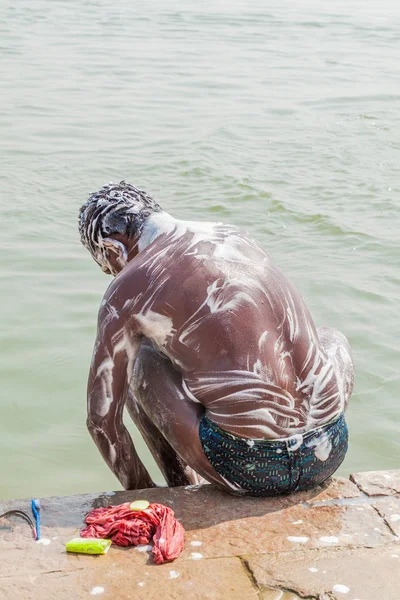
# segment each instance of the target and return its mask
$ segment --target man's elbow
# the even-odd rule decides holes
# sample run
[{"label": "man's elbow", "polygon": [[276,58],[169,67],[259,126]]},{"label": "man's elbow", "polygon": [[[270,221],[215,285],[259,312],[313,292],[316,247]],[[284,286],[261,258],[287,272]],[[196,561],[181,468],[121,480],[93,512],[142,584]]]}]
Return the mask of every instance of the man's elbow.
[{"label": "man's elbow", "polygon": [[97,442],[104,438],[111,441],[115,441],[115,438],[118,437],[118,429],[114,420],[108,419],[104,416],[99,415],[98,413],[89,411],[87,415],[86,421],[86,425],[89,432],[92,438]]},{"label": "man's elbow", "polygon": [[88,430],[92,437],[95,437],[98,432],[104,430],[104,418],[100,417],[98,414],[89,412],[86,419],[86,425]]}]

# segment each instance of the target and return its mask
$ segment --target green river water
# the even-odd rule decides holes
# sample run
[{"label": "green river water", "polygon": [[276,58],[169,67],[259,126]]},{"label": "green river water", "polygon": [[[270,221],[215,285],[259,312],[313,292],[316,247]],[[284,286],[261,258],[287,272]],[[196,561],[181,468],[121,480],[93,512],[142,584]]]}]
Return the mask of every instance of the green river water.
[{"label": "green river water", "polygon": [[[1,407],[0,418],[0,498],[60,494],[117,489],[121,486],[105,465],[86,430],[86,380],[94,338],[98,306],[109,281],[79,244],[76,213],[88,194],[109,181],[125,179],[150,192],[166,210],[181,218],[225,221],[243,226],[261,243],[301,290],[317,324],[339,328],[351,341],[356,369],[356,388],[349,408],[350,450],[340,472],[400,467],[399,373],[400,345],[399,337],[400,281],[399,239],[400,85],[400,6],[399,2],[290,0],[153,1],[148,3],[100,0],[2,0],[0,8],[0,45],[1,67],[0,120],[1,317],[0,328]],[[162,481],[140,439],[138,448],[158,481]]]}]

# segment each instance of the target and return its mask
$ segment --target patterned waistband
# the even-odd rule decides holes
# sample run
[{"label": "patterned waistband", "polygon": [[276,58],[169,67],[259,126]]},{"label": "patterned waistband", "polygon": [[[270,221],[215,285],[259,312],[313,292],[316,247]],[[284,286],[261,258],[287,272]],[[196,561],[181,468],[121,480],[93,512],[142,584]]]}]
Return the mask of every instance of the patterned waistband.
[{"label": "patterned waistband", "polygon": [[279,448],[282,444],[285,445],[298,444],[300,439],[304,441],[308,440],[314,436],[319,436],[329,430],[333,430],[342,426],[345,419],[344,413],[342,413],[327,423],[304,433],[294,434],[285,438],[277,438],[272,440],[256,438],[246,438],[231,433],[221,428],[215,423],[204,413],[203,414],[200,419],[207,424],[211,428],[225,437],[233,440],[238,443],[242,443],[248,446],[249,441],[253,441],[258,446],[267,446],[272,448],[276,447]]}]

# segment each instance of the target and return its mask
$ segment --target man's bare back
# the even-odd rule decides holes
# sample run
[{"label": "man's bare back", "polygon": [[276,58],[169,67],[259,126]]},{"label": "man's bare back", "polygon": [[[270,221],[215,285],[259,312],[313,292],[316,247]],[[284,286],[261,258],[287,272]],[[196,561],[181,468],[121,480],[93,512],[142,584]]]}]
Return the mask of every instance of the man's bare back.
[{"label": "man's bare back", "polygon": [[[199,421],[204,415],[221,430],[244,440],[276,440],[302,435],[328,424],[343,414],[352,391],[354,377],[350,351],[346,338],[337,331],[326,328],[317,331],[301,296],[259,245],[235,227],[218,223],[196,223],[180,221],[157,209],[144,217],[136,235],[129,236],[118,230],[101,232],[95,241],[95,231],[87,221],[94,222],[102,206],[102,195],[96,209],[89,217],[84,206],[81,215],[82,239],[103,269],[114,274],[115,278],[106,292],[99,313],[99,328],[88,385],[88,422],[89,428],[105,459],[125,487],[151,486],[151,480],[136,455],[132,442],[122,422],[122,410],[125,403],[170,483],[198,480],[193,470],[210,481],[232,489],[232,484],[215,472],[204,454],[204,440],[198,440]],[[121,184],[115,189],[105,186],[103,196],[110,196],[118,211],[119,198],[139,196],[133,205],[135,219],[147,211],[140,207],[140,192],[128,184]],[[153,439],[161,434],[167,446]]]}]

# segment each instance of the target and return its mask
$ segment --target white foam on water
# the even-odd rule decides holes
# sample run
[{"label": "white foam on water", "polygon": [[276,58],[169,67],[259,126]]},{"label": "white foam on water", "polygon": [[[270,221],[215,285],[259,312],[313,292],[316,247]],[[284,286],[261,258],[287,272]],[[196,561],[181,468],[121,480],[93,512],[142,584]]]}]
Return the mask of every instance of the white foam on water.
[{"label": "white foam on water", "polygon": [[104,593],[104,587],[98,586],[94,587],[93,587],[90,593],[92,594],[90,595],[98,595]]},{"label": "white foam on water", "polygon": [[350,589],[348,586],[341,584],[335,584],[332,589],[333,592],[341,594],[348,594],[350,590]]},{"label": "white foam on water", "polygon": [[170,571],[169,574],[169,579],[174,579],[179,577],[179,573],[176,571]]},{"label": "white foam on water", "polygon": [[339,541],[337,537],[335,536],[323,536],[318,539],[323,543],[333,544],[337,544]]},{"label": "white foam on water", "polygon": [[147,552],[152,550],[153,546],[151,545],[137,545],[136,548],[139,552]]}]

